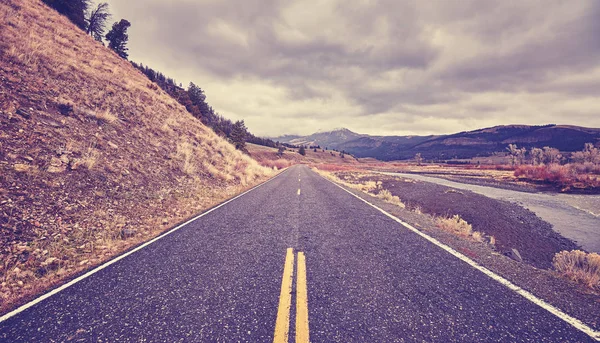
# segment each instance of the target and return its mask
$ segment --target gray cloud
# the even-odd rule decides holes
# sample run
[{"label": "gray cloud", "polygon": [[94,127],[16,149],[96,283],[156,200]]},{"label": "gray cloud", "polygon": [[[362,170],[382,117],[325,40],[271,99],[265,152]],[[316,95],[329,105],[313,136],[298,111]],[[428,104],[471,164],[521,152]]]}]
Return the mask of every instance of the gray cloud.
[{"label": "gray cloud", "polygon": [[130,57],[157,69],[185,84],[192,80],[206,91],[209,103],[230,119],[245,119],[251,130],[257,134],[310,133],[316,130],[344,126],[360,132],[375,134],[418,134],[443,133],[509,123],[540,124],[552,122],[600,127],[600,102],[595,96],[600,90],[600,3],[593,0],[574,2],[554,0],[533,0],[517,2],[461,1],[288,1],[280,0],[220,1],[216,0],[132,1],[109,0],[115,19],[126,18],[132,22],[130,33]]}]

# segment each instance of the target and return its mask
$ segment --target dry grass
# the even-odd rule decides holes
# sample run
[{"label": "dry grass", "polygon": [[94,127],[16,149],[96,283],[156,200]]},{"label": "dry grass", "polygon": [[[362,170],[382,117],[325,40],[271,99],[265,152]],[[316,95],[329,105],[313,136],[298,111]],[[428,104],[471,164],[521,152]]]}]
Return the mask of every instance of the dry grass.
[{"label": "dry grass", "polygon": [[406,208],[406,205],[402,202],[398,196],[393,195],[390,191],[386,189],[382,189],[377,193],[377,197],[382,199],[387,202],[391,203],[398,206],[402,208]]},{"label": "dry grass", "polygon": [[[359,180],[355,173],[347,173],[341,178],[334,172],[320,170],[319,168],[313,167],[312,169],[319,174],[333,181],[349,188],[358,190],[404,209],[407,207],[398,196],[392,194],[389,190],[382,188],[382,182],[369,180],[365,181]],[[434,217],[438,227],[445,231],[466,239],[477,242],[485,242],[485,237],[483,233],[473,230],[472,225],[467,222],[458,215],[448,218],[438,217]],[[415,214],[423,214],[421,207],[416,206],[411,209]],[[493,246],[496,243],[494,237],[489,237],[489,244]],[[361,175],[376,175],[364,173]]]},{"label": "dry grass", "polygon": [[347,176],[343,179],[339,178],[336,174],[328,171],[320,170],[321,164],[319,168],[313,167],[312,169],[319,174],[335,182],[343,185],[349,188],[355,189],[370,195],[381,199],[389,203],[393,204],[402,208],[406,208],[406,206],[399,197],[394,195],[388,190],[382,188],[381,182],[369,181],[364,181],[360,182],[356,180],[351,179],[351,177]]},{"label": "dry grass", "polygon": [[578,250],[571,251],[563,251],[555,255],[553,259],[553,265],[556,271],[566,278],[584,285],[595,290],[600,291],[600,255],[596,253],[588,253]]},{"label": "dry grass", "polygon": [[454,234],[458,236],[479,242],[483,242],[483,235],[479,232],[473,230],[472,225],[467,222],[458,215],[453,216],[448,218],[440,217],[436,218],[436,223],[439,228],[446,231]]},{"label": "dry grass", "polygon": [[110,110],[106,109],[105,110],[93,111],[91,113],[94,118],[102,122],[108,123],[109,124],[113,124],[117,122],[118,120],[118,116],[114,114],[110,111]]},{"label": "dry grass", "polygon": [[85,152],[84,153],[80,161],[83,166],[84,166],[89,170],[93,168],[97,164],[100,154],[98,150],[93,146],[89,146]]},{"label": "dry grass", "polygon": [[194,154],[194,146],[187,141],[182,141],[177,143],[177,158],[182,161],[181,166],[181,171],[189,176],[195,175],[197,171],[197,162],[196,160],[197,154]]},{"label": "dry grass", "polygon": [[[149,86],[149,79],[128,63],[37,0],[0,0],[0,146],[3,156],[11,156],[9,163],[0,164],[0,221],[2,232],[0,244],[0,311],[4,311],[25,298],[32,295],[163,231],[171,225],[230,197],[272,175],[274,169],[260,166],[255,160],[241,153],[191,115],[161,89]],[[24,108],[32,115],[29,119],[16,113]],[[123,235],[124,230],[136,230],[134,235]],[[73,111],[60,111],[71,105]]]}]

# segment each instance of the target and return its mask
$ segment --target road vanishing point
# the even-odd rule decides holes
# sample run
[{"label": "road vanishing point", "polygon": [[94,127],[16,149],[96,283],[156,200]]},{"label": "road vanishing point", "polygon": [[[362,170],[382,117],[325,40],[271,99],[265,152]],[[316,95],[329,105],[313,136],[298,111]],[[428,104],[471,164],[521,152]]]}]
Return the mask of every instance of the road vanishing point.
[{"label": "road vanishing point", "polygon": [[217,207],[0,318],[0,342],[349,342],[593,342],[598,333],[518,288],[467,261],[384,212],[320,176],[305,166],[294,166],[267,182]]}]

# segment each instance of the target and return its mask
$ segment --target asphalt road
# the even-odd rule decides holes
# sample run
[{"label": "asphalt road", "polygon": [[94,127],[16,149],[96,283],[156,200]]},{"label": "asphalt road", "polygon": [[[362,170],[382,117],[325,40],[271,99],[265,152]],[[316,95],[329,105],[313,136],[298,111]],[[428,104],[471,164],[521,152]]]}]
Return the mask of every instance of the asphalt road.
[{"label": "asphalt road", "polygon": [[[289,328],[290,342],[309,333],[311,342],[592,342],[592,338],[419,236],[303,166],[295,166],[269,182],[24,311],[0,323],[0,342],[273,342],[276,323],[285,331]],[[308,326],[297,324],[296,317],[304,317],[307,305]],[[302,299],[302,280],[305,276],[306,296]],[[290,276],[290,289],[281,290]],[[289,302],[289,312],[283,299],[287,296]],[[305,273],[299,262],[305,261]],[[285,278],[284,266],[289,270]]]}]

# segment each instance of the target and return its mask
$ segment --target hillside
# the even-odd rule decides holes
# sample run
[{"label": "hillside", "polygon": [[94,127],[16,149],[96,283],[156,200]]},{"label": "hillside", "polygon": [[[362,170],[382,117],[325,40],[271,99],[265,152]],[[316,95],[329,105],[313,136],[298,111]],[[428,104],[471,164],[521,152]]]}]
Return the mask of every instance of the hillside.
[{"label": "hillside", "polygon": [[278,154],[278,149],[254,144],[247,144],[247,148],[251,156],[261,164],[268,167],[283,168],[296,164],[341,164],[350,165],[360,163],[357,159],[350,155],[346,155],[342,158],[340,153],[331,150],[317,149],[317,151],[307,148],[304,156],[298,153],[298,149],[287,148],[280,157]]},{"label": "hillside", "polygon": [[307,142],[316,145],[326,144],[332,148],[346,151],[358,157],[373,157],[382,160],[399,160],[413,158],[417,152],[427,159],[442,160],[457,158],[471,158],[481,156],[489,156],[496,152],[504,152],[508,144],[516,144],[520,147],[528,148],[549,146],[557,148],[562,151],[569,152],[582,150],[586,142],[600,144],[600,129],[563,125],[530,126],[526,125],[507,125],[453,134],[436,136],[371,136],[354,133],[346,129],[323,133],[323,132],[303,137],[295,137],[291,140],[286,140],[284,135],[275,139],[285,143],[300,144]]},{"label": "hillside", "polygon": [[0,312],[61,280],[151,237],[180,221],[266,179],[273,171],[259,165],[209,129],[129,63],[82,32],[67,19],[36,0],[7,0],[0,2],[0,100],[0,262]]}]

